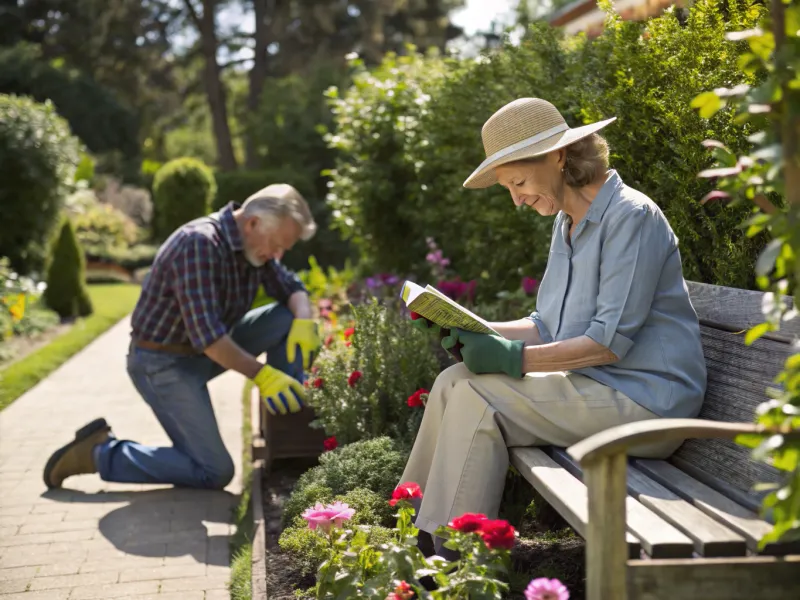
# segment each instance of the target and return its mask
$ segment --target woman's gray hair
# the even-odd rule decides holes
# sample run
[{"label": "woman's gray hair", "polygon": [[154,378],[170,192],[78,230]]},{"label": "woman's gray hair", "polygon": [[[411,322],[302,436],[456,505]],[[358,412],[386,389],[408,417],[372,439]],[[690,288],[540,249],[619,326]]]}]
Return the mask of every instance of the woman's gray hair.
[{"label": "woman's gray hair", "polygon": [[284,218],[288,217],[295,221],[301,228],[300,239],[306,241],[312,238],[318,229],[307,203],[300,193],[290,185],[280,183],[270,185],[254,193],[243,202],[242,209],[245,216],[257,216],[265,227],[277,226]]},{"label": "woman's gray hair", "polygon": [[[565,147],[566,159],[563,171],[566,184],[571,187],[578,188],[585,186],[595,181],[609,169],[609,148],[605,139],[596,132]],[[547,154],[528,159],[523,159],[519,162],[534,163],[544,161]]]}]

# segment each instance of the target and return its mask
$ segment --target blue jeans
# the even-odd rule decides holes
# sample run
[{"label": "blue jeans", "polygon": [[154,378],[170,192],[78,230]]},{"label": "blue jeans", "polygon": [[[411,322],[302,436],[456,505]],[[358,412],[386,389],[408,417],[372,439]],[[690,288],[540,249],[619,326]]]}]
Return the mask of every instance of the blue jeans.
[{"label": "blue jeans", "polygon": [[[150,447],[132,441],[113,438],[95,448],[95,461],[100,476],[104,481],[135,483],[165,483],[185,487],[223,489],[234,477],[234,464],[221,437],[206,383],[226,370],[205,355],[189,356],[131,347],[127,359],[127,371],[136,388],[150,407],[173,443],[173,447]],[[267,363],[303,382],[304,378],[300,353],[293,365],[286,358],[286,341],[293,319],[292,313],[284,305],[272,304],[249,311],[234,327],[230,333],[236,343],[255,356],[267,352]]]}]

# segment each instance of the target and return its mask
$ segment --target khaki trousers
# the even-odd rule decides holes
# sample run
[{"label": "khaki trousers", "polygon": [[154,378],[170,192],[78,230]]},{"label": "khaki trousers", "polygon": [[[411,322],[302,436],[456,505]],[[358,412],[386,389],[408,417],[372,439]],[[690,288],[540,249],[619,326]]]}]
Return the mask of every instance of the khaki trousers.
[{"label": "khaki trousers", "polygon": [[[474,375],[460,362],[443,371],[436,379],[426,404],[424,416],[401,481],[418,483],[424,492],[416,521],[417,527],[432,534],[438,527],[467,512],[486,514],[490,518],[497,518],[509,463],[508,448],[548,445],[567,447],[602,430],[618,425],[658,417],[623,394],[582,375],[564,372],[526,374],[521,380],[502,375]],[[663,458],[675,451],[681,442],[635,448],[630,454],[641,457]]]}]

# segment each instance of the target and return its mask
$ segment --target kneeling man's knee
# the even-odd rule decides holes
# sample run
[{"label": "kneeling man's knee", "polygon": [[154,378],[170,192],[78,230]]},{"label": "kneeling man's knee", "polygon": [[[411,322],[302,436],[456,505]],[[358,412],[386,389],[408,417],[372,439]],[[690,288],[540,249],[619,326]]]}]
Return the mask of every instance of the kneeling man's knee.
[{"label": "kneeling man's knee", "polygon": [[235,466],[230,455],[226,454],[217,458],[213,464],[206,466],[206,485],[212,489],[224,489],[232,480],[235,474]]}]

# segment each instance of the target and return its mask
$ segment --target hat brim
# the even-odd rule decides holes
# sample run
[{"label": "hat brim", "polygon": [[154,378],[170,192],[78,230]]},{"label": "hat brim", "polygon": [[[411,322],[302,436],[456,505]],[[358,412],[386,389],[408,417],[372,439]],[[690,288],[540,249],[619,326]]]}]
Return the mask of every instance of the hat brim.
[{"label": "hat brim", "polygon": [[494,169],[501,165],[518,160],[540,156],[567,146],[600,130],[616,120],[616,116],[608,119],[587,125],[567,129],[543,140],[534,142],[511,153],[500,151],[486,158],[464,182],[463,187],[470,189],[478,189],[490,187],[498,182]]}]

